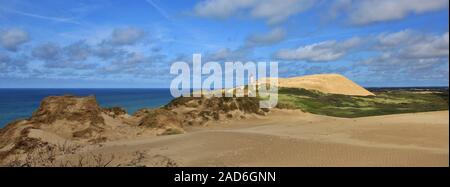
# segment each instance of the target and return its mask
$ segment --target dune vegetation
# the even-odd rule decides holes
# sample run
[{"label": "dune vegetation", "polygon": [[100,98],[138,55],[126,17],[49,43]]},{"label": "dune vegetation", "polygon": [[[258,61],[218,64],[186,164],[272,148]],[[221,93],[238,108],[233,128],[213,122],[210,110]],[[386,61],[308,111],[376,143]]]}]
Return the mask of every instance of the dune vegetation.
[{"label": "dune vegetation", "polygon": [[323,93],[318,91],[302,89],[303,88],[279,88],[279,95],[278,108],[283,108],[300,109],[306,112],[317,114],[339,117],[353,118],[358,117],[383,115],[403,113],[424,112],[431,111],[448,110],[448,99],[449,101],[448,89],[427,91],[413,90],[373,90],[374,96],[355,96]]}]

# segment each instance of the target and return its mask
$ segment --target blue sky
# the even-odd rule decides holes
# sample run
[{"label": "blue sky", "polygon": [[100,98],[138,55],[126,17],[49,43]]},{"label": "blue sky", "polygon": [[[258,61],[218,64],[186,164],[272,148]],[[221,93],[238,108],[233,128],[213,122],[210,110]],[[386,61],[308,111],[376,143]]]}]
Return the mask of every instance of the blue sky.
[{"label": "blue sky", "polygon": [[364,86],[445,86],[449,84],[449,17],[448,0],[335,0],[208,0],[204,1],[184,0],[180,1],[148,0],[61,0],[0,0],[0,87],[62,88],[66,87],[129,88],[168,87],[173,76],[169,74],[170,65],[177,60],[192,61],[192,53],[201,53],[204,60],[223,62],[232,60],[249,61],[279,61],[279,77],[287,77],[321,73],[340,73]]}]

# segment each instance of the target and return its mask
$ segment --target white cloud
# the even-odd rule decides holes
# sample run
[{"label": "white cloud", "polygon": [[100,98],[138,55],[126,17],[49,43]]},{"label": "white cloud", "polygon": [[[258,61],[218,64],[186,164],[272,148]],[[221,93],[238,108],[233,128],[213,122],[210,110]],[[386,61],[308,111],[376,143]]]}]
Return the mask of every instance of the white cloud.
[{"label": "white cloud", "polygon": [[126,60],[123,62],[130,65],[133,65],[141,63],[146,63],[144,62],[151,60],[147,58],[144,54],[135,52],[132,52],[128,54],[127,53]]},{"label": "white cloud", "polygon": [[132,27],[128,27],[126,28],[120,28],[114,29],[109,40],[112,44],[121,46],[122,45],[132,45],[136,43],[142,39],[145,35],[145,33],[143,30],[136,28]]},{"label": "white cloud", "polygon": [[312,1],[306,0],[286,0],[282,2],[278,0],[268,0],[260,3],[252,10],[251,14],[253,17],[266,19],[269,24],[273,24],[281,22],[285,20],[289,17],[305,10],[312,6]]},{"label": "white cloud", "polygon": [[[448,58],[405,58],[397,54],[393,54],[386,52],[372,58],[369,58],[356,64],[356,67],[361,68],[361,66],[366,68],[368,71],[373,73],[377,75],[383,75],[382,77],[392,81],[398,78],[404,79],[406,77],[410,80],[417,79],[415,80],[436,79],[443,79],[447,78],[448,82]],[[444,72],[447,68],[447,73]]]},{"label": "white cloud", "polygon": [[406,48],[403,52],[403,55],[407,57],[420,58],[429,58],[448,57],[449,55],[449,34],[448,32],[440,36],[433,36],[425,38],[419,42],[415,43],[416,44],[408,45]]},{"label": "white cloud", "polygon": [[204,61],[245,61],[251,51],[251,49],[249,48],[241,48],[243,47],[239,48],[234,50],[232,50],[228,48],[223,48],[216,51],[210,54],[206,54],[206,60]]},{"label": "white cloud", "polygon": [[70,44],[63,49],[65,52],[67,56],[68,60],[73,61],[83,61],[89,58],[91,54],[91,47],[84,41],[81,41]]},{"label": "white cloud", "polygon": [[203,17],[220,18],[226,18],[237,15],[251,16],[253,18],[263,19],[269,24],[276,24],[286,20],[288,18],[309,8],[313,5],[313,1],[309,0],[282,0],[284,1],[276,0],[209,0],[198,3],[194,8],[195,15]]},{"label": "white cloud", "polygon": [[230,56],[232,56],[232,51],[230,49],[226,48],[221,48],[223,49],[220,49],[212,54],[210,58],[213,60],[224,59]]},{"label": "white cloud", "polygon": [[27,64],[29,60],[26,56],[22,54],[11,56],[5,55],[7,54],[0,53],[0,66],[1,72],[0,70],[0,75],[10,73],[19,71],[23,72],[27,70]]},{"label": "white cloud", "polygon": [[77,42],[64,47],[62,47],[56,43],[48,42],[34,47],[31,54],[34,58],[44,61],[44,68],[58,68],[81,69],[92,69],[96,65],[92,64],[86,63],[86,60],[90,57],[90,53],[89,48],[85,43],[81,42]]},{"label": "white cloud", "polygon": [[352,49],[358,46],[362,43],[362,39],[356,37],[343,41],[339,41],[331,40],[303,46],[301,46],[296,49],[283,49],[276,53],[276,57],[286,60],[294,60],[319,61],[333,61],[343,57]]},{"label": "white cloud", "polygon": [[38,46],[35,47],[32,51],[32,56],[45,61],[52,61],[56,60],[60,58],[61,51],[61,47],[58,44],[49,42],[49,43],[42,44]]},{"label": "white cloud", "polygon": [[387,21],[403,19],[410,14],[419,14],[437,10],[442,9],[448,8],[449,0],[428,0],[426,1],[422,0],[360,0],[354,1],[351,5],[355,7],[351,9],[349,15],[350,22],[354,24],[370,24],[368,23]]},{"label": "white cloud", "polygon": [[229,60],[233,61],[237,60],[242,61],[247,60],[249,56],[255,48],[269,45],[274,44],[283,40],[286,34],[284,29],[279,28],[275,28],[270,31],[266,33],[259,33],[251,35],[247,37],[244,44],[235,49],[223,48],[206,55],[206,61],[225,61]]},{"label": "white cloud", "polygon": [[406,42],[411,41],[411,40],[415,34],[419,34],[411,30],[408,29],[393,33],[384,33],[380,34],[377,38],[379,45],[383,48],[395,46]]},{"label": "white cloud", "polygon": [[13,29],[8,29],[0,32],[0,44],[6,49],[10,51],[16,51],[20,45],[21,45],[29,41],[29,37],[27,32],[21,29],[15,28],[11,28]]},{"label": "white cloud", "polygon": [[92,48],[92,54],[93,54],[97,57],[101,58],[103,60],[108,60],[122,55],[126,52],[124,50],[119,48],[115,46],[109,45],[109,44],[105,42],[102,42],[90,48]]},{"label": "white cloud", "polygon": [[357,66],[364,66],[368,71],[392,80],[406,77],[410,80],[414,79],[419,80],[443,80],[448,79],[449,49],[449,36],[448,32],[437,34],[422,33],[417,31],[409,30],[405,30],[397,32],[381,34],[375,37],[374,47],[376,55],[368,58],[357,63]]},{"label": "white cloud", "polygon": [[396,53],[401,56],[405,58],[430,58],[449,57],[449,36],[448,32],[438,35],[425,34],[417,32],[410,30],[404,30],[399,32],[384,34],[380,34],[377,38],[378,44],[377,48],[385,51],[391,53]]},{"label": "white cloud", "polygon": [[255,34],[248,37],[246,41],[246,45],[249,47],[255,46],[268,45],[273,44],[279,42],[284,39],[286,34],[285,30],[284,30],[280,28],[276,28],[267,33],[261,34]]},{"label": "white cloud", "polygon": [[208,0],[199,3],[195,6],[194,11],[197,16],[205,17],[224,18],[232,16],[234,14],[239,11],[243,9],[249,8],[254,5],[257,1],[258,0]]}]

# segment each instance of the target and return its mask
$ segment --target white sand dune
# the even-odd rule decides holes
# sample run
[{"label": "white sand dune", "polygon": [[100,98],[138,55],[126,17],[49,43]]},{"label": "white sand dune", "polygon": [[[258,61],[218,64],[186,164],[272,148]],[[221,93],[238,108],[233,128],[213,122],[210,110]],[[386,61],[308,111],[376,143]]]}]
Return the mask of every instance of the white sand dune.
[{"label": "white sand dune", "polygon": [[[302,88],[312,90],[316,90],[324,93],[341,94],[345,95],[364,96],[375,95],[352,81],[341,75],[337,74],[317,74],[315,75],[310,75],[298,77],[284,78],[278,78],[278,87],[298,88]],[[269,82],[270,78],[264,78],[259,81],[265,81]]]}]

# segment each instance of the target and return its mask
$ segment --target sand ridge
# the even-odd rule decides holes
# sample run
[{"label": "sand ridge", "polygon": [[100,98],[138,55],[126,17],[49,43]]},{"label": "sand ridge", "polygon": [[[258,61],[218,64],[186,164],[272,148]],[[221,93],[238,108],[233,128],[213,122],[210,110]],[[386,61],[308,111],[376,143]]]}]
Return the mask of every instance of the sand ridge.
[{"label": "sand ridge", "polygon": [[[338,74],[316,74],[314,75],[310,75],[298,77],[284,78],[278,78],[278,87],[295,88],[302,88],[310,90],[314,90],[319,91],[325,93],[338,94],[358,96],[370,96],[374,94],[365,89],[342,75]],[[264,78],[259,81],[265,81],[269,82],[271,78]]]}]

